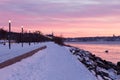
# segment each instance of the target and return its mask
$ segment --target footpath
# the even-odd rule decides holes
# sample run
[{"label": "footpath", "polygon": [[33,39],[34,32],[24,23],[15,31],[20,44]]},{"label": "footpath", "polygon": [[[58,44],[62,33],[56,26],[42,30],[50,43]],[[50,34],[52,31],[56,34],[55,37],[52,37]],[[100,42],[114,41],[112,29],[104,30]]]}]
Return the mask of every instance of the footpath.
[{"label": "footpath", "polygon": [[0,72],[0,80],[97,80],[95,76],[80,62],[77,59],[70,51],[68,47],[58,45],[52,42],[46,42],[48,43],[43,44],[47,46],[47,48],[43,50],[39,51],[30,57],[26,58],[21,61],[9,66],[1,69]]}]

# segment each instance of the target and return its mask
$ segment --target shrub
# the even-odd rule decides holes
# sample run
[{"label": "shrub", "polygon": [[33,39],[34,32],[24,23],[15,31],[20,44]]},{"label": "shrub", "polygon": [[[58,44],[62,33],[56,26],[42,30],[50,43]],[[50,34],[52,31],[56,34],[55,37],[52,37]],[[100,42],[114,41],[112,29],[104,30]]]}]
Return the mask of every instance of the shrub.
[{"label": "shrub", "polygon": [[56,44],[63,45],[64,45],[63,40],[61,37],[54,37],[53,40]]}]

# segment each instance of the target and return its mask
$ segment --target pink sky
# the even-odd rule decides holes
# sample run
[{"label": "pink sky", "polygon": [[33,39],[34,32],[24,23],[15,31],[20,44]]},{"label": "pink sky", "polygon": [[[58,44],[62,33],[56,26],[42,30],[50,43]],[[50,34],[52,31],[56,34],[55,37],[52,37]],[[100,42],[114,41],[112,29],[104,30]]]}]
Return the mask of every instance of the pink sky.
[{"label": "pink sky", "polygon": [[12,31],[20,32],[21,25],[22,26],[24,26],[25,31],[31,30],[32,31],[38,30],[45,34],[48,34],[54,32],[56,36],[57,35],[61,35],[64,37],[74,37],[101,36],[112,36],[113,34],[118,35],[120,35],[119,31],[120,27],[120,0],[58,0],[18,0],[1,0],[0,5],[0,28],[8,29],[8,20],[11,19],[12,23]]}]

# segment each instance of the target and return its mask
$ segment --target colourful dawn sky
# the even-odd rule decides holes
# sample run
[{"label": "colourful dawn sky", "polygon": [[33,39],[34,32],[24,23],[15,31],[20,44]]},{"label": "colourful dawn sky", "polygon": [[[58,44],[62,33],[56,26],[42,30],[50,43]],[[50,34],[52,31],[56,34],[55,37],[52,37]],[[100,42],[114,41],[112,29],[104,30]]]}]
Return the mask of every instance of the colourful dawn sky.
[{"label": "colourful dawn sky", "polygon": [[30,29],[32,31],[38,30],[45,34],[51,33],[54,32],[56,36],[57,35],[61,35],[64,37],[77,37],[99,36],[112,36],[113,34],[118,35],[120,35],[120,0],[0,0],[0,28],[8,29],[8,20],[10,19],[12,22],[12,31],[20,32],[21,25],[22,26],[24,26],[24,30],[27,31]]}]

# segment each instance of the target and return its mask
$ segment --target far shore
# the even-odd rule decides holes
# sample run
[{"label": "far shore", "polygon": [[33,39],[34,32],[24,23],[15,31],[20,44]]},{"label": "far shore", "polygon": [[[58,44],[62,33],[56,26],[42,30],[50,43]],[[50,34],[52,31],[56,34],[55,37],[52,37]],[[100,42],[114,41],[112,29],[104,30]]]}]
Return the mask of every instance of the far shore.
[{"label": "far shore", "polygon": [[87,44],[109,44],[107,45],[113,44],[111,45],[116,44],[120,44],[120,41],[85,41],[79,42],[81,41],[77,41],[71,42],[73,41],[69,42],[71,41],[66,42],[68,41],[64,42],[67,43],[73,43],[74,45],[74,43]]}]

